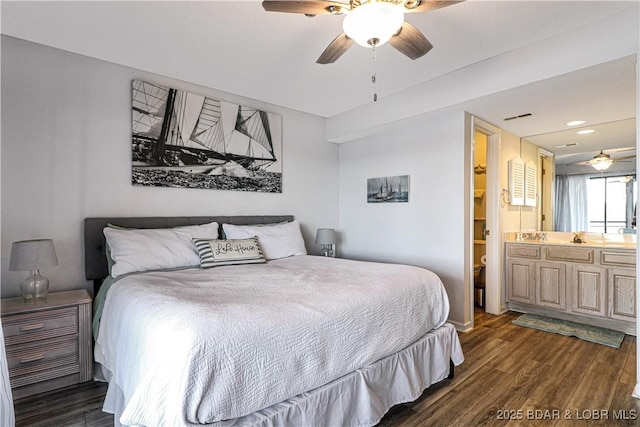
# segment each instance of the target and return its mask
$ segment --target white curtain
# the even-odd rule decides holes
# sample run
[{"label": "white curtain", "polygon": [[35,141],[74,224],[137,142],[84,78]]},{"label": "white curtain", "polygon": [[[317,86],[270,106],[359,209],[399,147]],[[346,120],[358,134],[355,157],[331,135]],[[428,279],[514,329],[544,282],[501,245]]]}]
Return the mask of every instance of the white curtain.
[{"label": "white curtain", "polygon": [[563,175],[561,176],[556,176],[555,207],[555,231],[588,231],[587,194],[587,181],[588,177],[584,175],[573,175],[567,176]]},{"label": "white curtain", "polygon": [[8,371],[7,360],[5,350],[4,339],[1,321],[0,324],[0,425],[11,427],[15,426],[15,418],[14,409]]}]

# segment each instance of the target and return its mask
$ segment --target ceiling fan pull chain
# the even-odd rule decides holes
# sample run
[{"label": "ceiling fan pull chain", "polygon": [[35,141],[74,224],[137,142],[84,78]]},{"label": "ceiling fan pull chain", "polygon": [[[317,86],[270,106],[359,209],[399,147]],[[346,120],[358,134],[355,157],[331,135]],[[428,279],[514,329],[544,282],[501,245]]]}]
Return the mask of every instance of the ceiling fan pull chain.
[{"label": "ceiling fan pull chain", "polygon": [[373,73],[371,77],[371,81],[374,86],[374,92],[373,101],[377,103],[377,84],[376,79],[377,81],[376,74],[377,76],[376,69],[376,47],[374,43],[372,50],[373,52],[374,69]]}]

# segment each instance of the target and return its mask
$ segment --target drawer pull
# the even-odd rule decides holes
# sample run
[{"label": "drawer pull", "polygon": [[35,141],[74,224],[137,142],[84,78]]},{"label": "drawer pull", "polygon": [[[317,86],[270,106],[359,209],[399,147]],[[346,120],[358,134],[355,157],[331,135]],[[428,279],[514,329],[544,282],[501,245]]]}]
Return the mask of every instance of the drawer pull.
[{"label": "drawer pull", "polygon": [[20,359],[20,363],[28,363],[44,359],[45,355],[42,353],[34,355],[25,357]]},{"label": "drawer pull", "polygon": [[45,326],[44,323],[36,323],[38,324],[33,324],[29,325],[21,326],[19,330],[22,332],[26,332],[40,329],[44,327]]}]

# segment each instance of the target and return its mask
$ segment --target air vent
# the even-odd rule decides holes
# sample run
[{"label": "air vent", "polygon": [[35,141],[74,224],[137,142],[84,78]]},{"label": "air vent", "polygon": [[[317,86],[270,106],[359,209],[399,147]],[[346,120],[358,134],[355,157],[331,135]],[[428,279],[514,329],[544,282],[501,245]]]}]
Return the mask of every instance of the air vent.
[{"label": "air vent", "polygon": [[570,143],[558,145],[555,145],[555,148],[562,148],[576,146],[580,144],[576,142],[572,143]]},{"label": "air vent", "polygon": [[532,113],[526,113],[524,114],[518,115],[505,118],[504,117],[504,121],[508,121],[522,118],[531,116],[534,114]]}]

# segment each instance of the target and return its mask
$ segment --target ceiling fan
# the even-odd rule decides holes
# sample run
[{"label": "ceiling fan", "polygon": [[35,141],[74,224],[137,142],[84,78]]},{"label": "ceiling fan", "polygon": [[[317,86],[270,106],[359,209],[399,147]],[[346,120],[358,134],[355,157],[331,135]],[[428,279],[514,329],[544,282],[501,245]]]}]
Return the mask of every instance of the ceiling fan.
[{"label": "ceiling fan", "polygon": [[592,167],[597,170],[602,171],[607,169],[615,162],[624,161],[628,159],[635,158],[637,155],[632,155],[613,158],[608,154],[606,154],[601,150],[599,154],[595,155],[591,160],[580,162],[572,163],[578,165],[587,165]]},{"label": "ceiling fan", "polygon": [[365,47],[378,47],[388,42],[397,50],[413,60],[420,58],[432,49],[432,45],[418,29],[404,20],[404,13],[426,12],[430,10],[444,7],[458,3],[465,0],[451,0],[447,1],[433,0],[350,0],[346,3],[330,0],[265,0],[261,3],[266,12],[300,13],[310,17],[319,14],[345,15],[343,23],[343,32],[333,40],[321,55],[316,62],[320,64],[326,64],[333,63],[338,59],[350,48],[354,41],[358,44]]}]

